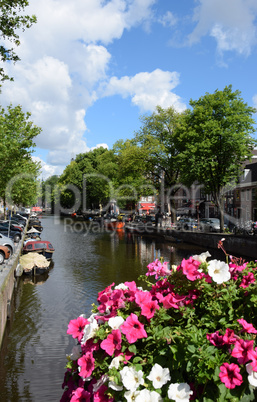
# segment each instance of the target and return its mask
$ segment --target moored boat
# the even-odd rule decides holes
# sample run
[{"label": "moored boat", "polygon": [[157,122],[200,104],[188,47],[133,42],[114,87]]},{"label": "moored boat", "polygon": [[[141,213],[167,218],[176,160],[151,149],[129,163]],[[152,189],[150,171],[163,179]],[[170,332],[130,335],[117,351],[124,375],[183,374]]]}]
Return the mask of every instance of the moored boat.
[{"label": "moored boat", "polygon": [[125,223],[125,222],[114,219],[110,219],[112,220],[104,220],[104,225],[106,229],[111,230],[119,230],[124,229]]},{"label": "moored boat", "polygon": [[53,246],[50,241],[40,240],[29,240],[25,242],[24,243],[23,250],[23,254],[32,253],[30,252],[35,252],[39,254],[42,254],[47,259],[51,259],[55,250]]},{"label": "moored boat", "polygon": [[47,260],[46,257],[36,252],[32,252],[27,254],[20,257],[20,264],[18,264],[22,267],[24,275],[25,274],[34,275],[40,275],[44,273],[49,271],[50,261]]}]

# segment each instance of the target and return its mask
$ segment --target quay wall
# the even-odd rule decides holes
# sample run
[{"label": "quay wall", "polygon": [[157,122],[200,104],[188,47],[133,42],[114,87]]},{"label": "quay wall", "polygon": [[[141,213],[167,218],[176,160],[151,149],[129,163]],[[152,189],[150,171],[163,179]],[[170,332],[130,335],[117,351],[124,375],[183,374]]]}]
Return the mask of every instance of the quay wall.
[{"label": "quay wall", "polygon": [[19,260],[23,245],[25,234],[22,238],[15,246],[15,250],[12,256],[4,264],[0,265],[0,347],[1,347],[4,334],[8,318],[10,318],[11,310],[11,302],[14,290],[17,282],[16,273],[16,269],[19,263]]},{"label": "quay wall", "polygon": [[[185,242],[202,246],[208,248],[212,248],[217,249],[218,242],[222,239],[226,239],[223,243],[225,249],[227,253],[237,256],[249,257],[257,260],[257,236],[242,236],[230,234],[222,233],[205,233],[184,231],[172,230],[169,235],[173,238],[181,240]],[[167,241],[168,235],[163,234]]]}]

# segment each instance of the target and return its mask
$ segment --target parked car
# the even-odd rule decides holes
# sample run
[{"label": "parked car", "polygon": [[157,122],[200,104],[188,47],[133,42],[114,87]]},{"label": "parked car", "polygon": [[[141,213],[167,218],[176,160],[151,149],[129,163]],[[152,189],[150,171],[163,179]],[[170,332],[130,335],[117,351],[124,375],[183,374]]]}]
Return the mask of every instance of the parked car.
[{"label": "parked car", "polygon": [[14,219],[17,221],[22,222],[25,226],[27,222],[27,218],[23,216],[18,213],[17,214],[13,214],[12,217]]},{"label": "parked car", "polygon": [[23,232],[24,228],[24,226],[22,226],[22,224],[17,223],[17,222],[5,220],[0,220],[0,225],[8,227],[10,226],[12,229]]},{"label": "parked car", "polygon": [[3,226],[7,228],[7,229],[11,228],[9,229],[22,233],[23,231],[23,229],[19,226],[14,225],[9,223],[9,221],[0,221],[0,226]]},{"label": "parked car", "polygon": [[3,264],[5,259],[8,259],[10,256],[10,249],[9,251],[8,247],[0,245],[0,264]]},{"label": "parked car", "polygon": [[6,246],[10,251],[10,255],[12,255],[14,251],[15,247],[14,242],[8,237],[0,233],[0,245]]},{"label": "parked car", "polygon": [[176,228],[179,230],[188,230],[193,231],[198,230],[198,221],[196,219],[190,218],[180,218],[180,219],[176,224]]},{"label": "parked car", "polygon": [[[216,218],[201,218],[200,221],[200,230],[207,232],[220,232],[220,219]],[[226,228],[226,225],[224,225],[224,228]]]},{"label": "parked car", "polygon": [[22,233],[21,232],[17,230],[13,230],[12,228],[7,227],[0,224],[0,233],[5,235],[6,236],[11,238],[15,243],[20,241],[21,237],[22,237]]}]

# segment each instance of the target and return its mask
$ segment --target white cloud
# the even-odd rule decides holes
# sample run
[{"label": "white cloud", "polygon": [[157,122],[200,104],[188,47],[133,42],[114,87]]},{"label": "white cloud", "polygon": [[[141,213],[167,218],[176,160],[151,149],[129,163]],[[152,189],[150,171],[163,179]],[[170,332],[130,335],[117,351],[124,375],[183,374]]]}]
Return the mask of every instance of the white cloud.
[{"label": "white cloud", "polygon": [[41,170],[40,179],[41,179],[45,180],[51,176],[55,175],[60,176],[63,170],[63,167],[51,165],[48,164],[39,157],[34,157],[33,155],[32,159],[36,162],[39,162],[41,165]]},{"label": "white cloud", "polygon": [[257,94],[253,96],[253,106],[257,111]]},{"label": "white cloud", "polygon": [[164,71],[157,69],[152,72],[142,72],[137,74],[133,77],[126,76],[119,79],[116,76],[111,78],[104,91],[104,96],[109,96],[118,94],[125,98],[131,97],[133,104],[139,107],[141,111],[154,111],[157,105],[166,108],[172,106],[178,111],[185,110],[186,106],[178,95],[174,94],[172,91],[179,83],[179,74],[175,72]]},{"label": "white cloud", "polygon": [[159,22],[165,27],[171,27],[177,24],[177,19],[169,10],[167,13],[160,18],[159,18],[158,22]]},{"label": "white cloud", "polygon": [[[120,38],[125,30],[151,18],[151,7],[157,0],[112,0],[108,1],[98,0],[78,0],[74,2],[67,0],[45,0],[41,3],[37,0],[30,0],[29,7],[25,9],[28,14],[36,14],[38,22],[20,35],[21,43],[17,51],[21,59],[16,65],[10,64],[5,65],[8,74],[14,77],[14,82],[6,82],[2,88],[1,100],[2,106],[21,104],[24,111],[30,111],[33,123],[42,128],[42,132],[35,140],[37,146],[43,149],[49,149],[47,163],[59,166],[69,163],[72,155],[90,150],[87,146],[85,136],[90,136],[85,123],[87,109],[97,101],[101,95],[99,89],[108,79],[108,71],[111,55],[105,46]],[[137,103],[141,106],[143,100]]]},{"label": "white cloud", "polygon": [[256,30],[255,21],[257,14],[257,4],[255,0],[199,0],[199,6],[195,8],[195,11],[193,19],[196,23],[196,27],[189,36],[189,44],[193,44],[199,41],[204,36],[209,35],[216,39],[217,45],[217,49],[219,53],[230,50],[248,56],[251,52],[253,46],[256,45]]},{"label": "white cloud", "polygon": [[91,150],[97,149],[98,148],[102,148],[100,147],[107,149],[109,149],[109,146],[105,143],[99,143],[101,144],[97,144],[96,147],[92,147]]}]

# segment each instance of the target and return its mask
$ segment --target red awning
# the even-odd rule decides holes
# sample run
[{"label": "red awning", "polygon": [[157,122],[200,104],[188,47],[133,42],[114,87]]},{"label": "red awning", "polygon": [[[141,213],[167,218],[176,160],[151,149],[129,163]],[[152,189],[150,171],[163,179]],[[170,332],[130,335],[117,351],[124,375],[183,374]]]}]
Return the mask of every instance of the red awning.
[{"label": "red awning", "polygon": [[156,206],[154,203],[140,203],[139,205],[139,209],[141,210],[145,210],[150,211],[148,210],[153,210],[157,207]]}]

